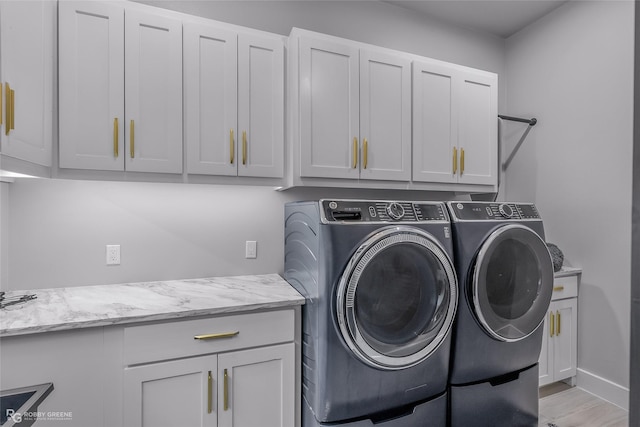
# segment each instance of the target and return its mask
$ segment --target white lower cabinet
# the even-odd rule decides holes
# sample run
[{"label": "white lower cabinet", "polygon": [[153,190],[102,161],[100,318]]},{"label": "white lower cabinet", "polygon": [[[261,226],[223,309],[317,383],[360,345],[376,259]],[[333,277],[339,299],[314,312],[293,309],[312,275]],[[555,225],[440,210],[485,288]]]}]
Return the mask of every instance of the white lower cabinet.
[{"label": "white lower cabinet", "polygon": [[577,298],[578,276],[574,274],[569,276],[556,277],[554,281],[554,292],[548,312],[544,322],[544,332],[541,352],[539,360],[539,385],[542,386],[554,382],[567,380],[571,385],[575,385],[575,378],[577,371]]},{"label": "white lower cabinet", "polygon": [[[281,427],[294,427],[296,414],[295,347],[293,340],[294,323],[293,310],[278,311],[237,315],[136,326],[124,330],[124,398],[123,415],[125,427],[199,426],[216,427],[253,427],[258,426]],[[167,351],[153,349],[159,345]]]},{"label": "white lower cabinet", "polygon": [[37,408],[39,415],[35,425],[39,427],[55,426],[74,427],[96,427],[113,425],[102,421],[107,384],[117,379],[109,369],[111,360],[105,351],[103,328],[88,328],[79,330],[41,333],[0,338],[0,391],[48,383],[53,383],[53,390]]}]

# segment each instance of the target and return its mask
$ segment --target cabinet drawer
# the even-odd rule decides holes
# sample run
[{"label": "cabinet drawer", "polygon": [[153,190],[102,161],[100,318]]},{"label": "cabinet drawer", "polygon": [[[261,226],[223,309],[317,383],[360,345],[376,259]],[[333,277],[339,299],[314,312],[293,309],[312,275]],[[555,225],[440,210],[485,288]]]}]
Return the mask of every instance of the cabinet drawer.
[{"label": "cabinet drawer", "polygon": [[[293,341],[294,337],[294,310],[280,310],[278,311],[233,315],[200,319],[176,321],[154,324],[128,327],[124,328],[124,364],[129,365],[215,353],[226,351]],[[202,335],[201,339],[193,338]]]},{"label": "cabinet drawer", "polygon": [[575,275],[570,276],[558,277],[554,278],[554,290],[552,296],[552,300],[564,299],[565,298],[577,297],[578,293],[578,277]]}]

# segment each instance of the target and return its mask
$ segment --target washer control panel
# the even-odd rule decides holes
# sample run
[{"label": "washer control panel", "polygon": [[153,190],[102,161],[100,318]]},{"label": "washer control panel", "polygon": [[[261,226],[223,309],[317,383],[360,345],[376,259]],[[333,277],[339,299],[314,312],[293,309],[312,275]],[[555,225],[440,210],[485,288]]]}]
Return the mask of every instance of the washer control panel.
[{"label": "washer control panel", "polygon": [[447,202],[454,220],[469,220],[474,221],[489,220],[539,220],[540,216],[534,204],[528,203],[511,203],[489,202]]},{"label": "washer control panel", "polygon": [[324,222],[356,223],[361,222],[421,222],[442,221],[449,222],[448,212],[444,203],[440,202],[412,201],[373,201],[351,200],[326,200],[319,201]]}]

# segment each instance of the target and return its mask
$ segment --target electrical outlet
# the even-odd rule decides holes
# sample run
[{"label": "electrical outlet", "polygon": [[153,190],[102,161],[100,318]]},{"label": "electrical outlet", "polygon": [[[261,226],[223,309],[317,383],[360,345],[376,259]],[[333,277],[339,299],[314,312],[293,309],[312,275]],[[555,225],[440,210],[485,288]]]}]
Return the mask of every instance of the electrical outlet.
[{"label": "electrical outlet", "polygon": [[257,242],[255,241],[246,241],[245,258],[249,259],[253,259],[257,258]]},{"label": "electrical outlet", "polygon": [[120,245],[106,245],[106,264],[109,265],[120,265]]}]

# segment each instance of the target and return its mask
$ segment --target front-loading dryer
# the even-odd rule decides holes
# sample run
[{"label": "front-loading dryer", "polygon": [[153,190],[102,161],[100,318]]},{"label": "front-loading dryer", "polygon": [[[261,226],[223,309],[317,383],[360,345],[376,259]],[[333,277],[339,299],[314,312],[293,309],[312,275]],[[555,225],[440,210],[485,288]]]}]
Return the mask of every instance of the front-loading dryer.
[{"label": "front-loading dryer", "polygon": [[319,200],[321,201],[288,203],[285,208],[285,277],[307,300],[303,307],[302,360],[303,425],[367,425],[371,422],[390,427],[401,426],[446,425],[446,394],[452,325],[457,305],[457,281],[452,260],[452,247],[449,217],[444,202],[397,202],[350,200]]},{"label": "front-loading dryer", "polygon": [[451,217],[456,269],[460,284],[459,303],[455,321],[453,347],[450,371],[450,426],[538,426],[538,361],[542,344],[542,324],[550,303],[553,287],[553,264],[544,239],[543,223],[535,206],[529,203],[447,202]]}]

